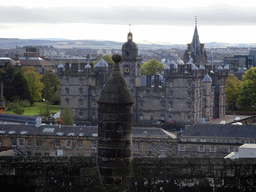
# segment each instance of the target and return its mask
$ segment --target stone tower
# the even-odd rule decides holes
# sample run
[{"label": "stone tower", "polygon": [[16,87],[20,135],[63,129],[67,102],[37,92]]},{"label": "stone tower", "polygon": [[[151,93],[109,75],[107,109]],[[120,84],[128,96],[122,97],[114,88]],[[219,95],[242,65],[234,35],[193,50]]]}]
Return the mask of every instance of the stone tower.
[{"label": "stone tower", "polygon": [[110,191],[128,191],[131,169],[131,146],[132,142],[131,138],[132,126],[132,107],[134,102],[131,94],[120,71],[119,63],[121,60],[121,55],[115,54],[112,58],[115,63],[112,72],[100,94],[97,102],[98,106],[98,163],[99,171],[105,190]]},{"label": "stone tower", "polygon": [[120,67],[121,65],[121,72],[123,75],[126,82],[129,87],[140,87],[141,85],[141,60],[142,60],[141,56],[138,55],[138,48],[137,44],[133,42],[133,36],[131,32],[129,32],[127,38],[127,42],[124,43],[122,47],[122,61]]}]

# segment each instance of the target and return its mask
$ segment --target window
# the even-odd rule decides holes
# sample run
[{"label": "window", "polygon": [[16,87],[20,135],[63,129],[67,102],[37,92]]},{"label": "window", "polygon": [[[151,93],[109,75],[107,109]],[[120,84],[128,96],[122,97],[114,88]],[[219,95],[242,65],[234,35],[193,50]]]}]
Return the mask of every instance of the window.
[{"label": "window", "polygon": [[138,142],[135,142],[134,145],[134,150],[139,150],[139,146]]},{"label": "window", "polygon": [[80,95],[84,94],[83,93],[83,88],[79,88]]},{"label": "window", "polygon": [[24,145],[24,139],[19,139],[19,145],[22,146]]},{"label": "window", "polygon": [[36,147],[42,147],[42,141],[40,140],[36,140]]},{"label": "window", "polygon": [[66,88],[66,93],[68,96],[69,92],[69,88]]},{"label": "window", "polygon": [[54,143],[55,147],[60,147],[60,141],[59,140],[55,140]]},{"label": "window", "polygon": [[163,151],[163,147],[162,144],[159,144],[158,150],[161,151]]},{"label": "window", "polygon": [[199,152],[204,152],[205,151],[205,147],[203,146],[199,146]]},{"label": "window", "polygon": [[91,148],[94,149],[96,148],[96,140],[92,140],[94,141],[91,141]]},{"label": "window", "polygon": [[185,145],[179,145],[179,151],[185,151]]},{"label": "window", "polygon": [[152,143],[149,143],[148,146],[148,150],[152,150],[153,148],[153,147]]},{"label": "window", "polygon": [[26,139],[26,144],[27,146],[31,146],[31,140],[29,138],[27,141]]},{"label": "window", "polygon": [[82,140],[78,140],[77,145],[78,148],[82,148]]},{"label": "window", "polygon": [[11,139],[11,142],[12,146],[16,146],[16,139]]},{"label": "window", "polygon": [[216,147],[214,146],[210,146],[210,152],[216,152]]},{"label": "window", "polygon": [[72,147],[71,146],[71,141],[67,141],[66,146],[68,148]]},{"label": "window", "polygon": [[234,152],[234,147],[230,147],[229,150],[229,152]]}]

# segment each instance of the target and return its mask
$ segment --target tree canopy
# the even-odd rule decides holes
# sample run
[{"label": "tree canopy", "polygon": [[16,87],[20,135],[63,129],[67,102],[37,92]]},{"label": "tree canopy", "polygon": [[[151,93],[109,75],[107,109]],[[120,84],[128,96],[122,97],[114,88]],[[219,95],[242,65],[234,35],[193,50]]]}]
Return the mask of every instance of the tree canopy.
[{"label": "tree canopy", "polygon": [[45,100],[50,100],[51,102],[53,95],[54,95],[56,91],[60,90],[60,80],[59,80],[57,75],[54,73],[50,71],[46,71],[45,75],[43,77],[42,75],[41,81],[44,85],[43,92],[42,90],[43,94],[43,98],[47,99]]},{"label": "tree canopy", "polygon": [[157,66],[159,68],[158,72],[161,73],[163,69],[164,65],[164,64],[153,58],[154,59],[152,59],[149,61],[144,63],[141,67],[141,74],[144,75],[155,75],[157,70]]},{"label": "tree canopy", "polygon": [[238,100],[240,87],[241,85],[241,81],[239,81],[239,80],[235,75],[229,74],[226,80],[226,102],[229,107],[229,108],[233,108],[234,109],[236,105]]},{"label": "tree canopy", "polygon": [[33,100],[29,89],[28,83],[26,79],[22,70],[18,70],[18,71],[14,73],[13,78],[11,80],[10,84],[11,84],[9,92],[10,96],[9,95],[10,100],[18,99],[23,100],[27,100],[32,104],[33,104]]},{"label": "tree canopy", "polygon": [[248,110],[252,109],[252,105],[256,105],[256,67],[251,67],[248,71],[247,70],[243,76],[243,81],[240,88],[238,101],[239,105],[242,110]]},{"label": "tree canopy", "polygon": [[37,72],[35,67],[22,67],[22,69],[24,72],[25,77],[28,83],[29,89],[31,93],[32,97],[34,101],[37,101],[41,100],[42,92],[44,85],[40,80],[41,79],[41,75]]}]

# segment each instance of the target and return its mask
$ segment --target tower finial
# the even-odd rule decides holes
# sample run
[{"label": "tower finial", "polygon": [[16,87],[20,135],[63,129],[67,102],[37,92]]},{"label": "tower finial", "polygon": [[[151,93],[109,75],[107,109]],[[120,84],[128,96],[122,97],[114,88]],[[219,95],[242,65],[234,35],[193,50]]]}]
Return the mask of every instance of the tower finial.
[{"label": "tower finial", "polygon": [[195,16],[195,24],[197,27],[197,16]]},{"label": "tower finial", "polygon": [[131,32],[131,24],[129,24],[129,32]]}]

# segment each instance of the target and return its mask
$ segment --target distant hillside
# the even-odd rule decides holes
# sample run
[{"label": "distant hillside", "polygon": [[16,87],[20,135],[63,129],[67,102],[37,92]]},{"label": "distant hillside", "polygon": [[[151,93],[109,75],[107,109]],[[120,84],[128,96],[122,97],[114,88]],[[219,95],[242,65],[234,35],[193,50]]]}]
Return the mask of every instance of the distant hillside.
[{"label": "distant hillside", "polygon": [[[20,47],[29,46],[52,46],[58,48],[82,48],[101,49],[121,49],[122,46],[124,42],[107,41],[89,40],[77,40],[55,39],[28,39],[6,38],[0,38],[0,49],[4,49],[15,48],[16,46]],[[151,44],[149,42],[145,43],[140,43],[136,44],[138,45],[140,49],[164,49],[177,48],[181,48],[185,47],[185,45],[163,44],[157,44],[155,43]]]},{"label": "distant hillside", "polygon": [[[58,48],[79,48],[102,49],[121,49],[122,46],[124,42],[107,41],[93,40],[71,40],[55,38],[45,39],[28,39],[8,38],[0,38],[0,49],[8,49],[12,48],[28,46],[52,46]],[[175,48],[184,49],[188,46],[184,44],[158,43],[153,43],[149,41],[138,43],[137,44],[140,49],[168,49]],[[205,43],[205,47],[208,48],[231,47],[229,46],[238,47],[255,47],[256,45],[256,44],[241,44],[237,43],[237,44],[224,43],[212,42],[208,42],[210,43]]]}]

